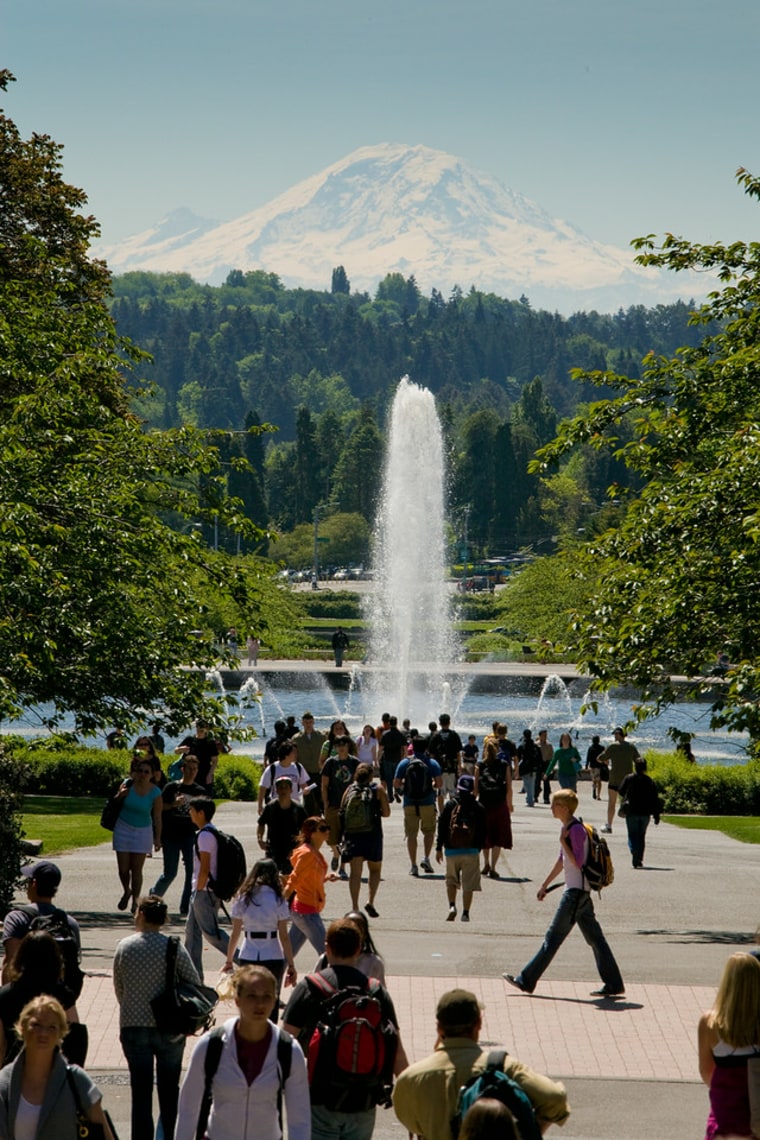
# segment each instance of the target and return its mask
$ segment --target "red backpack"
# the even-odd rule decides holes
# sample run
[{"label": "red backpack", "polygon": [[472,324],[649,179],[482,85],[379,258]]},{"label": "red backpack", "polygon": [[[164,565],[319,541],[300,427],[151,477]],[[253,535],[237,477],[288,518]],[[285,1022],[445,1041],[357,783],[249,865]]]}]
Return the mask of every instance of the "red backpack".
[{"label": "red backpack", "polygon": [[375,979],[367,979],[365,985],[349,985],[338,989],[323,973],[308,974],[305,981],[323,997],[319,1020],[312,1034],[307,1051],[309,1085],[318,1102],[332,1111],[361,1112],[377,1104],[388,1103],[393,1079],[393,1069],[398,1041],[398,1029],[387,1016],[381,996],[381,984]]}]

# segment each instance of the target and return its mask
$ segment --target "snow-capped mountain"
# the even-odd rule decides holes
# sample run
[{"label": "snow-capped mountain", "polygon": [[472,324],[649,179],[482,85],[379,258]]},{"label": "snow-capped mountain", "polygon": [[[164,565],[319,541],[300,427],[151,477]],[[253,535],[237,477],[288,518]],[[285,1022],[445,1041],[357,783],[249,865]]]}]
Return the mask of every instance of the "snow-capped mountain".
[{"label": "snow-capped mountain", "polygon": [[153,228],[113,246],[100,246],[93,252],[106,259],[114,273],[137,269],[159,272],[186,272],[202,282],[221,283],[232,268],[276,272],[286,285],[329,289],[333,267],[343,264],[353,289],[373,292],[378,282],[391,271],[413,276],[424,293],[435,287],[446,295],[455,284],[467,291],[471,285],[512,299],[526,294],[534,305],[568,311],[593,308],[611,310],[633,303],[655,304],[689,294],[690,282],[634,265],[632,252],[594,241],[567,222],[550,217],[540,206],[451,155],[420,145],[384,144],[360,149],[251,212],[224,224],[197,217],[187,210],[175,211]]}]

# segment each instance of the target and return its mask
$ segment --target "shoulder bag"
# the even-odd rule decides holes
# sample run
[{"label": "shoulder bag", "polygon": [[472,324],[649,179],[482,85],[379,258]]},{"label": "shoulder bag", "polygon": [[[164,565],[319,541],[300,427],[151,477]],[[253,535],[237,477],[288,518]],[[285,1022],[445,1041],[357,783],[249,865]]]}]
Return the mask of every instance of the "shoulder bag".
[{"label": "shoulder bag", "polygon": [[164,991],[151,1000],[151,1008],[159,1030],[170,1035],[193,1035],[209,1028],[218,998],[215,990],[203,985],[179,980],[177,976],[177,957],[179,940],[175,935],[167,938],[166,959],[166,979]]}]

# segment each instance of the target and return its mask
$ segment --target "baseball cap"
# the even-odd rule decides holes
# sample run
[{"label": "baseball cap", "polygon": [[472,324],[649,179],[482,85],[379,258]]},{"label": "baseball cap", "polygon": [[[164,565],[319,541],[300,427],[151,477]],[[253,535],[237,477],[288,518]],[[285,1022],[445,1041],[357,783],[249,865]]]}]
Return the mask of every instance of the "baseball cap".
[{"label": "baseball cap", "polygon": [[475,994],[463,989],[454,989],[443,994],[439,1000],[436,1010],[436,1017],[438,1021],[444,1028],[459,1027],[465,1028],[470,1027],[478,1020],[482,1007]]},{"label": "baseball cap", "polygon": [[275,780],[275,787],[280,784],[285,783],[289,783],[292,788],[293,781],[289,776],[285,775],[279,775]]},{"label": "baseball cap", "polygon": [[457,784],[457,790],[460,791],[472,793],[474,792],[474,777],[470,775],[463,775],[459,777]]},{"label": "baseball cap", "polygon": [[34,864],[30,864],[22,868],[22,875],[28,879],[36,882],[37,890],[40,895],[44,896],[48,894],[52,895],[61,883],[62,876],[59,867],[50,861],[40,861]]}]

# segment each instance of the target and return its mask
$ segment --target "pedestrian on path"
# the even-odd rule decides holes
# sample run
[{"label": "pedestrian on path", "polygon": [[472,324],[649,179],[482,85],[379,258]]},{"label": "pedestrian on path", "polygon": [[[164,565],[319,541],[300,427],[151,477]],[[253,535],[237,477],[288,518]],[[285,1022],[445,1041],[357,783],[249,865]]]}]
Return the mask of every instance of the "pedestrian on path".
[{"label": "pedestrian on path", "polygon": [[[158,1125],[159,1135],[169,1140],[174,1136],[185,1036],[168,1033],[157,1024],[151,1007],[151,1001],[165,991],[167,984],[167,936],[160,931],[167,918],[167,906],[159,895],[148,895],[139,900],[135,917],[135,933],[121,941],[116,948],[113,965],[113,984],[120,1010],[120,1039],[129,1070],[131,1094],[131,1135],[142,1140],[152,1140],[154,1133],[153,1108],[154,1064],[160,1114]],[[177,945],[176,976],[179,981],[197,984],[200,979],[184,946]]]},{"label": "pedestrian on path", "polygon": [[588,857],[589,841],[585,826],[574,816],[578,806],[578,795],[570,789],[562,789],[552,794],[551,813],[560,822],[560,854],[536,895],[540,902],[546,897],[550,885],[563,871],[565,876],[565,888],[555,915],[538,952],[516,977],[506,972],[503,976],[509,984],[527,994],[533,993],[538,982],[572,929],[577,923],[587,943],[591,946],[602,982],[602,988],[592,991],[592,996],[615,997],[624,995],[624,983],[617,964],[595,915],[588,882],[582,872]]},{"label": "pedestrian on path", "polygon": [[304,821],[302,833],[303,841],[291,854],[292,870],[284,885],[283,892],[286,898],[292,898],[290,939],[294,958],[307,939],[319,955],[325,947],[325,929],[321,914],[326,902],[324,881],[335,881],[338,877],[336,873],[328,871],[327,863],[320,850],[329,835],[329,826],[322,817],[309,817]]},{"label": "pedestrian on path", "polygon": [[624,778],[619,788],[620,802],[619,812],[625,819],[628,835],[628,844],[632,859],[632,864],[635,869],[643,868],[646,832],[652,817],[656,826],[660,823],[661,802],[656,786],[647,773],[647,762],[643,759],[635,762],[635,771]]},{"label": "pedestrian on path", "polygon": [[390,807],[384,787],[373,782],[371,766],[360,763],[356,768],[353,781],[343,795],[340,811],[343,845],[343,858],[349,867],[349,890],[354,911],[359,911],[359,896],[361,888],[363,864],[366,860],[368,871],[368,901],[365,908],[370,917],[379,917],[374,904],[381,877],[383,853],[383,832],[382,819],[390,816]]},{"label": "pedestrian on path", "polygon": [[600,830],[606,833],[612,833],[612,827],[619,790],[625,776],[633,771],[636,760],[640,758],[637,748],[625,740],[625,733],[622,727],[616,727],[613,734],[614,738],[613,742],[605,748],[598,758],[599,763],[608,771],[608,794],[607,821]]},{"label": "pedestrian on path", "polygon": [[192,888],[189,911],[185,933],[185,945],[202,982],[203,979],[202,944],[204,939],[226,956],[229,941],[228,932],[220,927],[218,917],[221,901],[215,894],[211,885],[218,873],[218,842],[213,821],[216,808],[215,802],[207,797],[196,797],[189,804],[190,817],[198,831],[195,843]]},{"label": "pedestrian on path", "polygon": [[698,1028],[699,1072],[709,1089],[710,1105],[705,1140],[722,1137],[749,1137],[756,1134],[751,1127],[751,1104],[749,1059],[757,1056],[760,1048],[760,962],[751,954],[736,952],[726,962],[713,1008],[701,1016]]},{"label": "pedestrian on path", "polygon": [[486,836],[486,810],[474,797],[474,777],[464,774],[458,778],[455,794],[447,800],[438,820],[436,847],[436,862],[440,863],[446,860],[446,888],[449,907],[447,921],[454,921],[457,913],[456,899],[458,888],[462,888],[462,922],[469,922],[473,895],[481,890],[480,859]]}]

